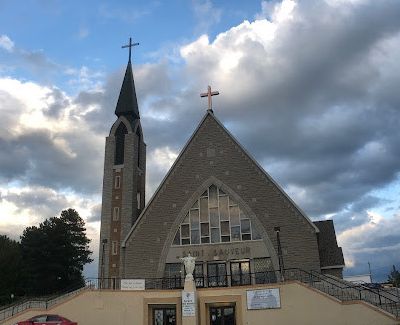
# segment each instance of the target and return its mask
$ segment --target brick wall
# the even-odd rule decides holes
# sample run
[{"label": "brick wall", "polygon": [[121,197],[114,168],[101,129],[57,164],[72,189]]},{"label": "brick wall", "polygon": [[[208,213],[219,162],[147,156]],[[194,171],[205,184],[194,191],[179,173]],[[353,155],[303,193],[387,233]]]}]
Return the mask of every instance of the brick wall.
[{"label": "brick wall", "polygon": [[[141,197],[142,205],[144,207],[145,193],[145,178],[146,146],[143,140],[143,136],[138,136],[129,125],[127,128],[129,132],[125,135],[124,150],[124,164],[116,166],[114,164],[115,141],[114,132],[121,120],[128,121],[121,116],[114,124],[109,135],[106,139],[102,202],[99,261],[99,277],[121,277],[121,259],[120,248],[123,240],[127,235],[139,215],[137,196],[138,191],[142,193]],[[114,206],[120,208],[118,221],[113,221],[112,218]],[[118,255],[112,255],[112,241],[118,242]],[[121,181],[120,188],[115,188],[115,176],[119,176]],[[141,151],[139,166],[138,165],[138,147]],[[136,121],[136,126],[141,130],[139,121]],[[102,245],[103,240],[107,240],[105,246]],[[141,141],[141,145],[139,147],[139,141]]]}]

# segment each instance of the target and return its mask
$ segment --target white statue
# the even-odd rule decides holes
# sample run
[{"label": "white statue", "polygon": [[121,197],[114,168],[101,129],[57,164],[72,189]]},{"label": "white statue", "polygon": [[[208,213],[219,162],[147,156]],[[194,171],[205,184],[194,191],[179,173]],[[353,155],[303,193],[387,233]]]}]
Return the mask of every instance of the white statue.
[{"label": "white statue", "polygon": [[188,256],[179,259],[183,261],[185,268],[186,272],[186,276],[185,280],[193,280],[193,273],[195,266],[195,261],[196,257],[192,257],[189,252]]}]

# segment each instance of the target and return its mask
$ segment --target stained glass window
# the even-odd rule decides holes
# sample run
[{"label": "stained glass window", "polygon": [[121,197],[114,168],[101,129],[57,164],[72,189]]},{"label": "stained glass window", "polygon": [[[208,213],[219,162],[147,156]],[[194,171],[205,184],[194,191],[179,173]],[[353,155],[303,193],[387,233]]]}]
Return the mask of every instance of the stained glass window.
[{"label": "stained glass window", "polygon": [[173,245],[195,245],[209,243],[216,243],[254,240],[261,239],[260,232],[256,230],[250,219],[240,207],[236,201],[215,185],[211,185],[192,206],[186,215],[184,220],[179,227],[174,238]]}]

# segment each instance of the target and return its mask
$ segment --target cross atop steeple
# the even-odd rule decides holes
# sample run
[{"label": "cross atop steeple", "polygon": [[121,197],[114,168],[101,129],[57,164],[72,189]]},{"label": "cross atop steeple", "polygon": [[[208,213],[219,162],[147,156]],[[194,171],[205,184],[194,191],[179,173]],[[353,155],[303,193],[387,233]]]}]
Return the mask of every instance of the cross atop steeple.
[{"label": "cross atop steeple", "polygon": [[202,93],[201,92],[200,97],[208,97],[208,110],[212,112],[212,100],[211,96],[218,95],[219,95],[219,91],[211,91],[211,86],[208,86],[208,89],[206,93]]},{"label": "cross atop steeple", "polygon": [[139,112],[134,82],[132,70],[131,57],[131,48],[140,44],[138,43],[132,43],[132,39],[129,37],[129,44],[122,46],[122,48],[129,48],[129,59],[125,73],[116,108],[115,113],[118,117],[122,115],[128,118],[128,120],[132,122],[137,119],[139,119]]},{"label": "cross atop steeple", "polygon": [[132,43],[132,40],[130,36],[129,40],[129,44],[123,46],[120,48],[129,48],[129,62],[131,62],[131,49],[134,45],[135,46],[139,45],[139,43]]}]

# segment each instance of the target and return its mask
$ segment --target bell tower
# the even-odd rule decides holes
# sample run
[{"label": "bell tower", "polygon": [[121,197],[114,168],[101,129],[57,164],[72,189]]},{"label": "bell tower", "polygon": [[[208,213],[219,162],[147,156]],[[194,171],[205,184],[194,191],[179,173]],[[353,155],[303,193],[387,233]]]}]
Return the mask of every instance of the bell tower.
[{"label": "bell tower", "polygon": [[146,145],[144,142],[131,63],[131,47],[139,44],[133,43],[130,38],[129,44],[122,47],[129,47],[129,58],[115,111],[117,119],[111,127],[110,134],[106,137],[102,200],[99,258],[99,278],[104,279],[103,286],[108,287],[117,285],[118,281],[112,280],[121,276],[121,244],[124,239],[144,208],[145,200]]}]

